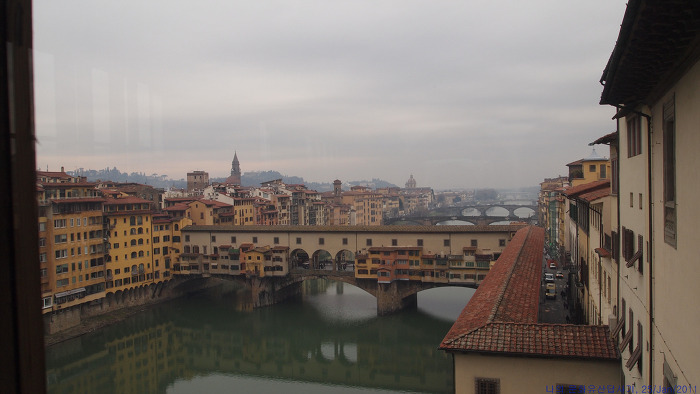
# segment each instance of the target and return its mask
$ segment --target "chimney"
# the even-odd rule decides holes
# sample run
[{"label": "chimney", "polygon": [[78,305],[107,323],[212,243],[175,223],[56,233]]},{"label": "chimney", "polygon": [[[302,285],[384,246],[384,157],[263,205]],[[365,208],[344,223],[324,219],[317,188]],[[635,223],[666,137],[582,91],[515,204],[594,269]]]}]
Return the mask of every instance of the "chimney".
[{"label": "chimney", "polygon": [[61,172],[64,172],[64,168],[65,167],[61,166]]}]

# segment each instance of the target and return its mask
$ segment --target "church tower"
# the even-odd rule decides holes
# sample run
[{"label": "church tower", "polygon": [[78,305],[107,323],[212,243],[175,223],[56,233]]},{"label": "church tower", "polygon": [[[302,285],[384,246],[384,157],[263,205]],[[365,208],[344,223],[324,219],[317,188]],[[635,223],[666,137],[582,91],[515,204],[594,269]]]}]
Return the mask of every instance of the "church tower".
[{"label": "church tower", "polygon": [[235,152],[234,157],[232,162],[231,175],[226,179],[226,183],[229,184],[241,185],[241,174],[240,165],[239,161],[237,157],[237,152]]}]

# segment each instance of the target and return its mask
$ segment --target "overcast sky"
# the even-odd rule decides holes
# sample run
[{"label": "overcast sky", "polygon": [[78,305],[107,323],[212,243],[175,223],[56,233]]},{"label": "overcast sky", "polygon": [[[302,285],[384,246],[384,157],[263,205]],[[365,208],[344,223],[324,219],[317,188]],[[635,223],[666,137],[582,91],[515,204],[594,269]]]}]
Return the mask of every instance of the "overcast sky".
[{"label": "overcast sky", "polygon": [[[625,7],[625,0],[411,1],[240,1],[178,0],[100,1],[34,0],[34,12],[37,166],[49,170],[114,167],[123,171],[165,174],[178,180],[191,170],[206,170],[212,177],[229,175],[234,150],[238,152],[242,171],[273,170],[318,182],[380,178],[402,186],[412,173],[419,185],[437,188],[516,187],[537,185],[544,178],[566,173],[565,164],[590,155],[589,142],[614,130],[613,107],[597,105],[603,88],[598,82],[615,43]],[[607,147],[596,148],[601,155],[609,156]]]}]

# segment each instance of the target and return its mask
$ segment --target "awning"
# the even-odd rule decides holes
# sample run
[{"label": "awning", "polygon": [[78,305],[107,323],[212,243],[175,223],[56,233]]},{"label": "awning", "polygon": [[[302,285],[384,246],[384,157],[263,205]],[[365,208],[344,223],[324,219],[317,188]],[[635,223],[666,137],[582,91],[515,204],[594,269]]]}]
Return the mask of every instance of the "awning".
[{"label": "awning", "polygon": [[55,297],[63,297],[79,293],[84,292],[87,290],[83,287],[81,288],[79,288],[66,291],[58,293],[55,294]]}]

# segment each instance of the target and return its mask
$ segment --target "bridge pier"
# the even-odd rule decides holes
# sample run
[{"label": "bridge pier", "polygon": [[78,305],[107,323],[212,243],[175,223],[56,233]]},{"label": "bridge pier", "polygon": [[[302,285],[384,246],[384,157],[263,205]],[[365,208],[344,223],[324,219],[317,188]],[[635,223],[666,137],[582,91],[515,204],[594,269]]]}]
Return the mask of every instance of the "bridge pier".
[{"label": "bridge pier", "polygon": [[246,285],[251,289],[253,306],[255,308],[269,306],[283,301],[287,299],[301,294],[301,282],[292,280],[284,277],[268,277],[260,278],[256,277],[246,278]]},{"label": "bridge pier", "polygon": [[376,297],[377,301],[377,315],[382,316],[392,314],[404,309],[417,307],[417,290],[416,286],[406,281],[396,281],[387,284],[377,283]]}]

